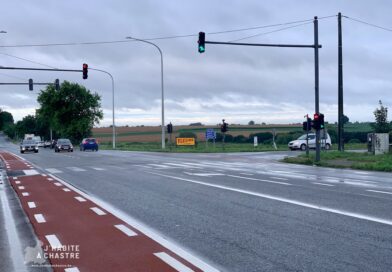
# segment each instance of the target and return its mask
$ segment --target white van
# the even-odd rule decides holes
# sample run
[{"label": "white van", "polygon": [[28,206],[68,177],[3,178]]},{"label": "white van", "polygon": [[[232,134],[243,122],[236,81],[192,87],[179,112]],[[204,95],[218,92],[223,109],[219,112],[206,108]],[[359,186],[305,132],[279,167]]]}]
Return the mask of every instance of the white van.
[{"label": "white van", "polygon": [[[305,134],[301,136],[296,140],[289,142],[288,146],[290,150],[294,150],[299,149],[305,151],[307,142],[306,139],[307,134]],[[330,135],[327,133],[320,132],[321,146],[321,148],[326,148],[324,149],[329,150],[332,146]],[[315,148],[316,146],[316,134],[314,133],[309,133],[308,136],[308,140],[309,148]]]}]

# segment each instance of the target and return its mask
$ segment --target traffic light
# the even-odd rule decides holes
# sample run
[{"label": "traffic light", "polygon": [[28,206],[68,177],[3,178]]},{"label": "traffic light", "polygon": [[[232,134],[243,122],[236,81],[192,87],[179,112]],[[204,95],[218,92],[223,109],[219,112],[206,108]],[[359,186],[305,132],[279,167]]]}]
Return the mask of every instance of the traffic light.
[{"label": "traffic light", "polygon": [[205,51],[205,33],[203,32],[199,32],[198,48],[198,52],[200,53],[204,53]]},{"label": "traffic light", "polygon": [[60,90],[60,86],[59,79],[56,79],[55,82],[55,90],[58,91]]},{"label": "traffic light", "polygon": [[167,126],[167,131],[170,135],[173,131],[173,126],[170,122]]},{"label": "traffic light", "polygon": [[88,64],[84,63],[83,66],[83,79],[87,79],[88,77]]},{"label": "traffic light", "polygon": [[317,112],[316,114],[315,112],[313,120],[313,124],[312,126],[315,130],[319,130],[320,128],[320,116]]},{"label": "traffic light", "polygon": [[312,127],[312,122],[311,118],[307,118],[307,121],[303,122],[303,130],[306,131],[310,131]]},{"label": "traffic light", "polygon": [[319,115],[320,129],[324,129],[325,128],[324,119],[324,114],[321,114]]},{"label": "traffic light", "polygon": [[33,79],[29,79],[29,83],[28,81],[29,87],[29,91],[33,91]]},{"label": "traffic light", "polygon": [[228,131],[228,124],[223,121],[223,124],[221,126],[221,132],[224,133]]}]

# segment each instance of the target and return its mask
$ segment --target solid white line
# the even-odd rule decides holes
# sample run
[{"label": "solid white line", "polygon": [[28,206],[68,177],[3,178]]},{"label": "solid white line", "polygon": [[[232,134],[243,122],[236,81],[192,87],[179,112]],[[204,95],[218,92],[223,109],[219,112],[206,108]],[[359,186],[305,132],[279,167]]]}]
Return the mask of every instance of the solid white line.
[{"label": "solid white line", "polygon": [[80,270],[76,267],[70,267],[72,268],[67,268],[63,271],[66,272],[80,272]]},{"label": "solid white line", "polygon": [[103,171],[106,169],[101,168],[93,167],[91,168],[98,171]]},{"label": "solid white line", "polygon": [[71,190],[67,188],[63,188],[63,191],[68,192],[72,191]]},{"label": "solid white line", "polygon": [[20,184],[22,182],[18,181],[15,181],[15,184]]},{"label": "solid white line", "polygon": [[55,185],[60,187],[61,185],[62,187],[62,184],[58,182],[54,183]]},{"label": "solid white line", "polygon": [[18,186],[19,191],[20,190],[24,190],[25,188],[25,186]]},{"label": "solid white line", "polygon": [[97,207],[91,207],[93,208],[89,208],[96,213],[96,214],[101,216],[102,215],[106,215],[106,213],[102,210]]},{"label": "solid white line", "polygon": [[315,182],[312,183],[314,184],[324,186],[328,186],[332,187],[336,185],[328,184],[321,183]]},{"label": "solid white line", "polygon": [[240,193],[259,197],[282,202],[308,208],[324,211],[332,213],[365,220],[369,221],[388,225],[392,225],[392,220],[385,219],[351,212],[316,205],[294,200],[287,199],[282,197],[278,197],[270,195],[244,190],[231,187],[214,184],[188,179],[166,175],[158,173],[152,172],[146,172],[148,173],[169,178],[174,179],[180,180],[202,185],[221,189]]},{"label": "solid white line", "polygon": [[245,177],[233,175],[227,175],[227,176],[235,178],[245,179],[249,180],[260,181],[270,183],[285,185],[292,185],[292,184],[284,182],[281,182],[268,180],[253,178],[249,177]]},{"label": "solid white line", "polygon": [[137,236],[137,233],[136,233],[124,225],[122,224],[118,224],[120,225],[114,225],[114,227],[115,227],[124,233],[128,236]]},{"label": "solid white line", "polygon": [[36,208],[36,206],[35,202],[28,202],[29,209],[30,208]]},{"label": "solid white line", "polygon": [[182,272],[195,272],[177,260],[166,253],[164,252],[160,252],[158,253],[154,253],[155,257],[156,256],[167,264],[173,268],[177,271]]},{"label": "solid white line", "polygon": [[82,197],[78,196],[74,198],[80,202],[87,202],[85,201],[87,200]]},{"label": "solid white line", "polygon": [[[152,239],[161,245],[167,248],[182,258],[199,268],[203,271],[214,272],[219,272],[219,270],[213,267],[205,262],[199,257],[184,250],[183,248],[172,241],[169,241],[165,236],[149,227],[138,220],[125,213],[112,205],[96,197],[87,194],[77,188],[69,183],[51,174],[50,176],[61,182],[66,186],[70,188],[74,191],[88,199],[120,219],[126,222],[126,223],[139,231]],[[134,152],[128,152],[131,153],[136,153]]]},{"label": "solid white line", "polygon": [[46,221],[43,215],[41,214],[34,214],[34,216],[37,222],[40,223],[45,223]]},{"label": "solid white line", "polygon": [[45,236],[47,240],[51,246],[52,249],[58,249],[63,247],[61,243],[57,237],[56,235],[52,234],[51,235],[47,235]]},{"label": "solid white line", "polygon": [[22,195],[25,196],[29,196],[29,193],[27,192],[23,192]]},{"label": "solid white line", "polygon": [[249,173],[241,173],[239,174],[252,176],[255,174]]},{"label": "solid white line", "polygon": [[380,193],[387,194],[391,194],[392,196],[392,192],[381,191],[373,190],[367,190],[365,191]]},{"label": "solid white line", "polygon": [[289,180],[287,178],[277,177],[271,177],[269,178],[280,180],[287,180],[285,181]]}]

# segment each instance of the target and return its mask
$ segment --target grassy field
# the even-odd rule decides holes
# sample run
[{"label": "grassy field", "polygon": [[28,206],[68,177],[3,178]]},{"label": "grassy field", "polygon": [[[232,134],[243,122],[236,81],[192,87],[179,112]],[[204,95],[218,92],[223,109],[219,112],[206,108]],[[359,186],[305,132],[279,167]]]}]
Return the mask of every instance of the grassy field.
[{"label": "grassy field", "polygon": [[348,168],[365,170],[380,171],[392,172],[392,154],[376,155],[376,156],[369,154],[366,152],[362,153],[354,152],[344,152],[332,151],[330,152],[322,152],[320,162],[315,163],[314,158],[316,157],[312,153],[308,158],[305,153],[297,157],[288,157],[283,160],[284,162],[311,165],[315,165],[328,167],[341,168]]}]

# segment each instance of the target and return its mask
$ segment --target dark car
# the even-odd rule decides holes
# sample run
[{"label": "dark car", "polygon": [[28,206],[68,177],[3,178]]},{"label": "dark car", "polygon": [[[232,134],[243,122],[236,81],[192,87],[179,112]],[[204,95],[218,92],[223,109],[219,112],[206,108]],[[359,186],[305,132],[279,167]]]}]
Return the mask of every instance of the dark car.
[{"label": "dark car", "polygon": [[33,152],[38,153],[39,151],[38,145],[36,141],[34,140],[23,140],[20,144],[20,152],[22,153],[30,151]]},{"label": "dark car", "polygon": [[94,138],[85,138],[80,145],[80,151],[90,150],[94,151],[98,151],[98,143],[96,139]]},{"label": "dark car", "polygon": [[58,139],[56,144],[55,147],[55,152],[59,152],[64,151],[73,152],[73,146],[70,140],[68,139]]}]

